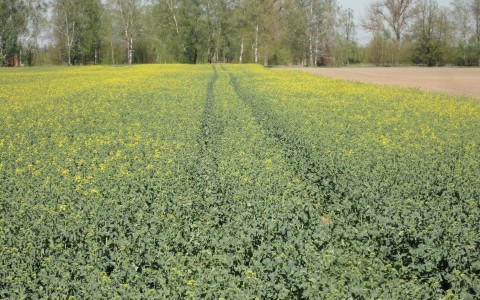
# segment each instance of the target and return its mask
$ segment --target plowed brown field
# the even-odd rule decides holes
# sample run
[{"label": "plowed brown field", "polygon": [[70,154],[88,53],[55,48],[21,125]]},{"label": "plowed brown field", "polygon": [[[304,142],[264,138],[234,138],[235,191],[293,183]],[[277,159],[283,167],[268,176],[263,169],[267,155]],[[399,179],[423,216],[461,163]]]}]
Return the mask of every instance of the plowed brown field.
[{"label": "plowed brown field", "polygon": [[289,68],[309,72],[314,74],[356,81],[379,84],[412,87],[417,87],[426,90],[443,91],[451,94],[476,97],[480,99],[480,68],[428,68],[416,67],[394,68],[370,67],[366,68]]}]

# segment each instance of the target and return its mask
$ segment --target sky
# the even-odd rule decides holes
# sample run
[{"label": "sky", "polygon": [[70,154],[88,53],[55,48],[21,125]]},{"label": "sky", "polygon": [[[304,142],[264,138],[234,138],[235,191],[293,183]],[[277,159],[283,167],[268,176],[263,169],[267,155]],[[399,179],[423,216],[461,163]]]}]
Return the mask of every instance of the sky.
[{"label": "sky", "polygon": [[[360,26],[360,21],[364,15],[367,6],[375,0],[336,0],[344,9],[349,8],[353,9],[355,16],[355,22],[357,26],[357,39],[360,44],[363,44],[369,41],[369,37],[368,33],[363,30]],[[437,0],[440,6],[449,6],[450,2],[455,0]]]}]

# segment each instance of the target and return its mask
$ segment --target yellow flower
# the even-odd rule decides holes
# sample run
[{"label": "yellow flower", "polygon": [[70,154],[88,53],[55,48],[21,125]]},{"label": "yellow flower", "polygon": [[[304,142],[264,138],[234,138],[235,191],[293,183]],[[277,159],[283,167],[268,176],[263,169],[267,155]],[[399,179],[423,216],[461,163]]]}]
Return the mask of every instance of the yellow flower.
[{"label": "yellow flower", "polygon": [[244,272],[245,276],[249,279],[255,279],[253,280],[257,279],[256,275],[255,271],[254,273],[251,269],[249,269]]},{"label": "yellow flower", "polygon": [[386,138],[386,137],[382,135],[381,140],[382,145],[385,146],[390,143],[389,142],[388,138]]},{"label": "yellow flower", "polygon": [[188,280],[187,283],[187,285],[191,286],[195,285],[195,280]]}]

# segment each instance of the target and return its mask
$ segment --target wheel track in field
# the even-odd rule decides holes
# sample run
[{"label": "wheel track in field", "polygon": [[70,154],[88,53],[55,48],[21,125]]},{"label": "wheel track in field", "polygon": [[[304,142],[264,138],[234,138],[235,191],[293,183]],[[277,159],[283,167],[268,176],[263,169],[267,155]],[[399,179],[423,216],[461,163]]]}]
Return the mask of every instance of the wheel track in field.
[{"label": "wheel track in field", "polygon": [[[215,151],[218,141],[223,133],[222,118],[219,112],[215,109],[216,101],[214,91],[218,76],[216,67],[212,65],[212,76],[206,87],[206,96],[202,115],[200,121],[200,128],[195,141],[198,145],[199,149],[187,172],[189,177],[185,185],[184,190],[191,190],[188,194],[190,204],[180,207],[182,219],[181,224],[178,229],[181,242],[174,243],[172,247],[173,252],[185,255],[195,255],[209,246],[197,241],[197,236],[203,229],[199,230],[205,222],[205,218],[210,216],[213,208],[217,205],[218,193],[217,177],[218,165],[218,158]],[[196,241],[197,244],[188,244],[184,241]]]},{"label": "wheel track in field", "polygon": [[[308,194],[315,206],[319,205],[332,204],[332,195],[339,197],[344,197],[343,193],[338,192],[338,188],[332,175],[328,173],[323,166],[318,164],[314,158],[314,154],[308,145],[301,141],[297,135],[289,131],[286,125],[267,105],[263,105],[242,91],[240,86],[237,81],[237,77],[231,72],[227,70],[222,65],[222,69],[226,71],[230,78],[230,83],[233,87],[239,98],[243,100],[251,109],[253,115],[257,123],[264,128],[268,136],[272,137],[278,144],[282,150],[282,153],[286,161],[294,171],[309,188]],[[324,217],[324,223],[329,223],[328,218]],[[325,215],[326,213],[325,208],[320,208]],[[322,203],[316,203],[317,201]]]},{"label": "wheel track in field", "polygon": [[198,187],[203,199],[205,200],[212,196],[216,191],[215,180],[216,172],[217,174],[218,165],[215,148],[216,143],[223,132],[222,116],[214,109],[216,102],[214,90],[218,77],[217,68],[212,64],[213,75],[211,80],[207,86],[207,92],[204,110],[201,120],[201,130],[198,139],[198,143],[200,146],[200,153],[199,158],[200,160],[197,164],[197,175],[199,175],[201,179],[200,187]]}]

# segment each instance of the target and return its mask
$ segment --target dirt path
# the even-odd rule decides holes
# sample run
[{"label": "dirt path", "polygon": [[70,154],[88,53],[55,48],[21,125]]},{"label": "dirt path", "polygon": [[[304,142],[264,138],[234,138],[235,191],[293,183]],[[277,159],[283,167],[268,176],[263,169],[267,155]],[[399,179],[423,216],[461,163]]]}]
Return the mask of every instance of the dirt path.
[{"label": "dirt path", "polygon": [[416,67],[394,68],[386,68],[379,67],[375,68],[287,68],[291,69],[304,71],[319,75],[322,75],[350,80],[387,85],[394,85],[410,87],[417,87],[426,90],[442,91],[453,94],[458,95],[472,96],[480,99],[480,68],[428,68]]}]

